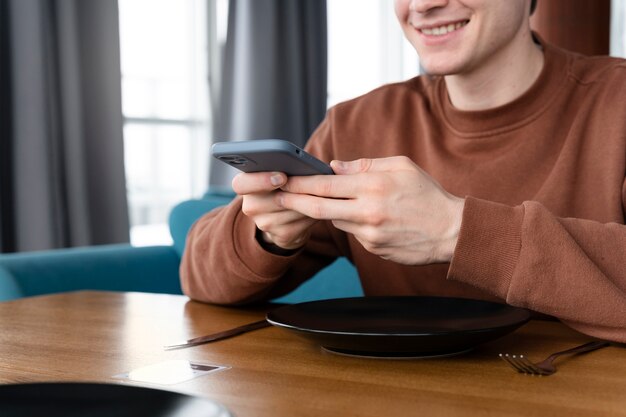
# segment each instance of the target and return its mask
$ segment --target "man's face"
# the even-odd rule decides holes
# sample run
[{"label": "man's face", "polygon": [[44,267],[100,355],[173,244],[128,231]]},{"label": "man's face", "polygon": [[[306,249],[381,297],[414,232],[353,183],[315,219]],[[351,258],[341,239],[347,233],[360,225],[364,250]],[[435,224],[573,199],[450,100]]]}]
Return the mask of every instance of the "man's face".
[{"label": "man's face", "polygon": [[431,75],[467,74],[485,64],[519,40],[519,35],[528,30],[529,4],[527,0],[395,0],[395,10],[405,35],[417,51],[422,67]]}]

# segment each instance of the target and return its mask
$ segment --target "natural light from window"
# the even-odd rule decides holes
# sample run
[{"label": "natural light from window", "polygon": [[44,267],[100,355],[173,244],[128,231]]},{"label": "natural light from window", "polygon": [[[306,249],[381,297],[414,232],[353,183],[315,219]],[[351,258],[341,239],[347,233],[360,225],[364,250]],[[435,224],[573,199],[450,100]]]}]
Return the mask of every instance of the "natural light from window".
[{"label": "natural light from window", "polygon": [[611,35],[610,52],[612,56],[626,58],[626,0],[613,0],[611,6]]},{"label": "natural light from window", "polygon": [[361,0],[357,1],[335,0],[327,0],[328,18],[328,102],[329,106],[345,100],[359,96],[383,84],[404,80],[419,75],[419,61],[414,49],[405,39],[395,16],[393,2],[389,0]]},{"label": "natural light from window", "polygon": [[[206,191],[211,133],[208,72],[216,63],[209,47],[210,38],[223,46],[226,35],[228,0],[119,0],[120,19],[126,176],[131,226],[131,244],[140,246],[172,243],[166,221],[170,211],[177,204],[187,199],[199,197]],[[414,50],[404,39],[394,14],[392,0],[328,0],[328,105],[332,105],[365,93],[382,84],[410,78],[418,74],[418,61]],[[208,20],[215,22],[214,27],[209,27]]]},{"label": "natural light from window", "polygon": [[186,199],[199,196],[207,189],[207,161],[210,122],[208,106],[206,0],[119,0],[120,19],[125,150],[125,160],[131,229],[131,243],[136,245],[169,244],[171,240],[166,224],[169,212],[174,205]]}]

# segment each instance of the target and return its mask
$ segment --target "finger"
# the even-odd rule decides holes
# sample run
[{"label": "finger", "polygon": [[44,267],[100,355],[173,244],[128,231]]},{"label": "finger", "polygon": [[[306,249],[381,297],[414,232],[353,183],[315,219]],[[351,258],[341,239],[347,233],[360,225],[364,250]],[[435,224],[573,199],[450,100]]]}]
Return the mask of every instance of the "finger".
[{"label": "finger", "polygon": [[332,223],[334,227],[345,232],[349,234],[358,235],[361,229],[361,225],[353,222],[342,220],[332,220]]},{"label": "finger", "polygon": [[232,181],[232,185],[233,189],[237,194],[242,195],[256,193],[273,191],[286,183],[287,177],[284,173],[276,172],[261,172],[257,173],[240,173],[235,176]]},{"label": "finger", "polygon": [[356,177],[333,175],[319,175],[315,176],[302,176],[290,177],[284,186],[280,187],[282,191],[298,194],[305,194],[329,198],[341,199],[352,198],[356,198],[358,194],[357,181]]},{"label": "finger", "polygon": [[379,158],[373,159],[363,158],[351,161],[345,161],[333,160],[330,165],[336,174],[349,175],[368,172],[385,171],[391,171],[409,169],[416,167],[416,165],[408,158],[404,156],[393,156],[395,157]]},{"label": "finger", "polygon": [[284,208],[276,203],[275,192],[271,192],[269,193],[248,194],[243,196],[242,211],[246,216],[256,216],[261,214],[285,211]]},{"label": "finger", "polygon": [[379,247],[373,243],[373,242],[370,238],[372,235],[372,228],[351,222],[347,221],[335,220],[331,222],[336,228],[350,234],[361,244],[363,248],[369,252],[379,255]]},{"label": "finger", "polygon": [[283,193],[278,193],[277,198],[280,205],[286,209],[296,211],[308,217],[319,220],[345,220],[358,223],[363,220],[364,212],[359,210],[355,200],[349,199],[338,199],[324,198],[305,194]]},{"label": "finger", "polygon": [[273,243],[285,249],[294,249],[303,246],[310,236],[311,228],[316,222],[316,220],[306,217],[305,217],[288,224],[283,225],[275,230],[268,232],[263,231],[263,237],[266,242]]},{"label": "finger", "polygon": [[338,229],[353,235],[356,240],[369,252],[382,257],[383,259],[387,259],[387,255],[391,254],[394,248],[387,240],[383,240],[384,237],[381,233],[379,228],[366,225],[357,224],[345,221],[332,221],[333,225]]},{"label": "finger", "polygon": [[256,225],[260,230],[272,233],[276,232],[282,228],[288,227],[286,228],[292,227],[297,223],[303,220],[310,222],[314,222],[315,221],[296,211],[288,210],[284,210],[280,212],[263,214],[255,216],[254,220]]},{"label": "finger", "polygon": [[381,239],[381,233],[380,228],[365,224],[360,224],[348,221],[340,220],[333,220],[332,223],[336,228],[345,232],[353,235],[363,244],[365,243],[370,246],[380,243]]}]

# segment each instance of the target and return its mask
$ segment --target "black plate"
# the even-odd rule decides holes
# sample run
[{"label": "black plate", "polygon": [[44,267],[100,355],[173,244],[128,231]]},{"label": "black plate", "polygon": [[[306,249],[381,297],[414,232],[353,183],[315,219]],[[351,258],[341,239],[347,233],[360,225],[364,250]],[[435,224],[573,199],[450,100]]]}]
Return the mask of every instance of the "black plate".
[{"label": "black plate", "polygon": [[125,385],[90,383],[29,383],[21,384],[0,385],[0,415],[4,417],[33,417],[37,416],[56,417],[159,417],[174,416],[197,417],[227,417],[231,415],[224,407],[210,400],[169,391]]},{"label": "black plate", "polygon": [[527,310],[506,305],[484,301],[455,298],[429,297],[359,297],[308,302],[280,307],[268,313],[267,320],[273,325],[284,328],[308,339],[333,352],[353,355],[383,357],[427,357],[449,355],[461,353],[511,332],[528,321],[531,315]]}]

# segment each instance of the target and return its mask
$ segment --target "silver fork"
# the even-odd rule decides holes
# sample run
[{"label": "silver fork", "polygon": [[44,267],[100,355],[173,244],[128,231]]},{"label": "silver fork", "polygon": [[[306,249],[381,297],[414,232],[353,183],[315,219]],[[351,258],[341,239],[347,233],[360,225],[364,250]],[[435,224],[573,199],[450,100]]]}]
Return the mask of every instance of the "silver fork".
[{"label": "silver fork", "polygon": [[562,355],[569,354],[577,354],[591,351],[605,347],[610,345],[610,342],[604,341],[592,341],[577,347],[554,353],[541,362],[535,363],[530,362],[524,355],[519,355],[499,354],[500,358],[506,362],[517,371],[525,374],[545,376],[551,375],[556,372],[556,368],[553,363],[556,358]]}]

